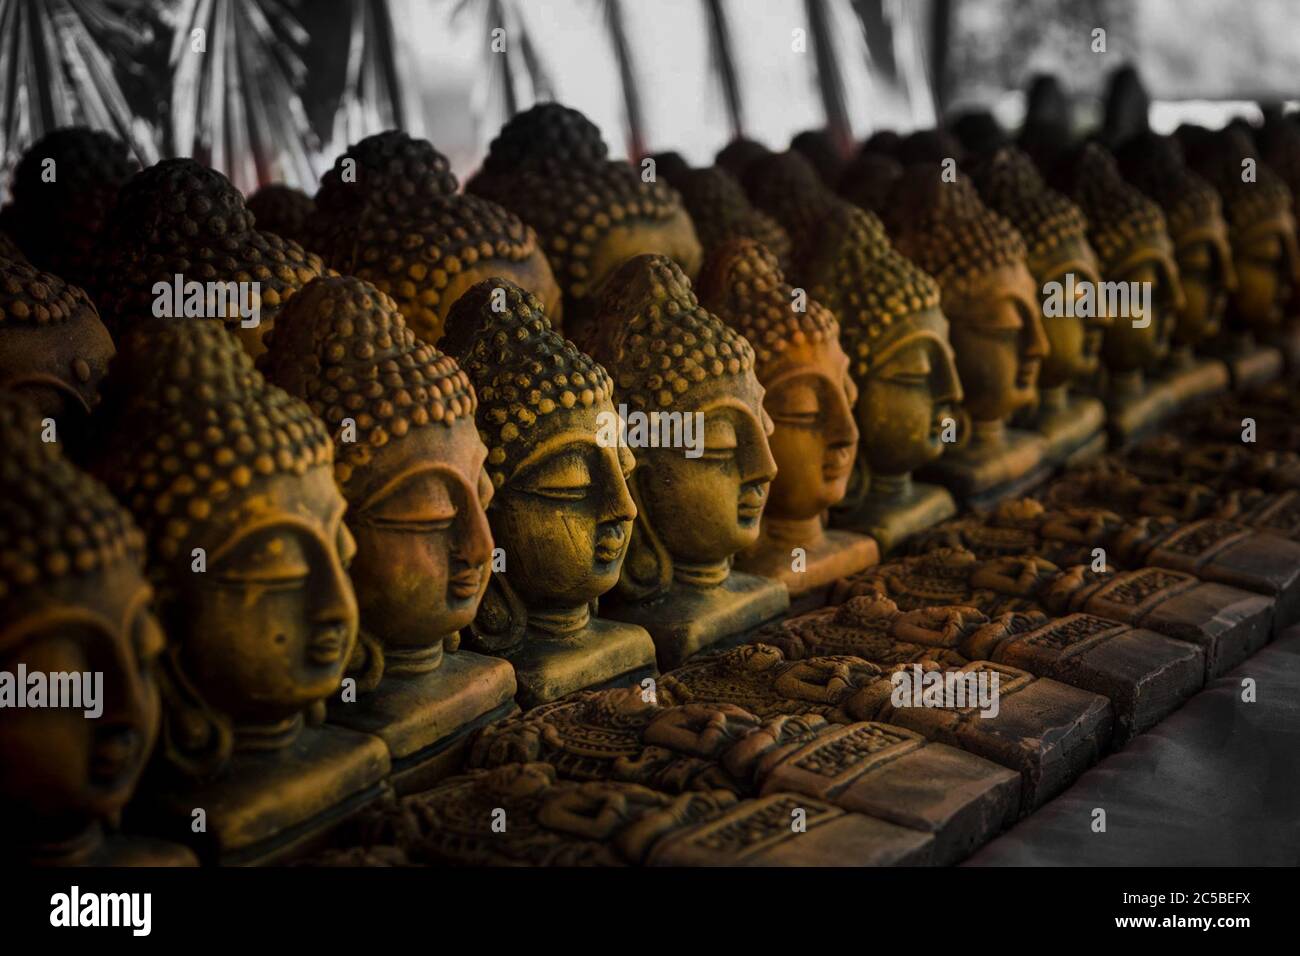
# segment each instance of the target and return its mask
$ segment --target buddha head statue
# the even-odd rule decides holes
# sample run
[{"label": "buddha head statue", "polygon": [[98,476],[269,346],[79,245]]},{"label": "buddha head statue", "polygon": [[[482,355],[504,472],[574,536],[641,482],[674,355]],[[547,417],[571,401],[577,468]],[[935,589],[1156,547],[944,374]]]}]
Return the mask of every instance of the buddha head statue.
[{"label": "buddha head statue", "polygon": [[723,168],[716,166],[700,169],[667,170],[660,164],[659,171],[680,194],[691,217],[704,252],[706,256],[729,239],[746,238],[762,244],[775,256],[783,269],[789,267],[792,242],[783,227],[772,217],[751,205],[738,180]]},{"label": "buddha head statue", "polygon": [[770,152],[767,147],[756,141],[739,135],[726,144],[715,156],[715,165],[726,170],[739,180],[743,180],[749,164]]},{"label": "buddha head statue", "polygon": [[50,417],[74,433],[80,431],[99,398],[99,387],[114,352],[114,344],[86,293],[58,277],[18,261],[0,258],[0,388],[20,391],[33,401],[43,417]]},{"label": "buddha head statue", "polygon": [[1300,275],[1300,262],[1291,190],[1273,169],[1260,160],[1259,152],[1244,130],[1231,128],[1216,132],[1183,128],[1179,131],[1190,165],[1210,182],[1222,199],[1237,282],[1228,304],[1228,322],[1239,332],[1249,332],[1266,337],[1281,327]]},{"label": "buddha head statue", "polygon": [[121,188],[139,168],[124,143],[107,133],[82,127],[54,129],[28,147],[16,167],[12,183],[13,205],[13,234],[32,264],[73,284],[93,291],[97,244]]},{"label": "buddha head statue", "polygon": [[949,341],[949,323],[940,308],[940,293],[936,281],[891,247],[870,261],[857,279],[860,296],[845,296],[841,306],[841,341],[850,361],[849,370],[858,387],[855,414],[860,433],[858,472],[851,487],[851,496],[885,488],[891,482],[904,482],[911,472],[938,458],[943,452],[943,420],[955,416],[964,396]]},{"label": "buddha head statue", "polygon": [[795,135],[790,142],[790,150],[799,152],[807,158],[827,185],[832,186],[839,181],[846,165],[841,139],[829,128],[806,130]]},{"label": "buddha head statue", "polygon": [[1038,374],[1048,349],[1039,306],[1036,284],[1026,264],[1026,248],[1020,235],[1006,219],[984,206],[967,176],[959,174],[955,182],[944,182],[939,164],[923,163],[909,167],[899,182],[899,196],[887,211],[898,251],[936,279],[940,289],[944,313],[950,321],[950,336],[964,395],[964,407],[977,429],[992,430],[1013,413],[1035,402]]},{"label": "buddha head statue", "polygon": [[1146,195],[1158,203],[1165,215],[1185,299],[1173,333],[1174,344],[1191,348],[1214,337],[1219,333],[1230,295],[1236,287],[1236,276],[1222,204],[1215,188],[1186,165],[1181,148],[1175,138],[1149,133],[1132,138],[1117,155],[1123,174]]},{"label": "buddha head statue", "polygon": [[361,619],[360,663],[362,690],[383,675],[386,656],[426,668],[440,661],[443,645],[471,623],[487,583],[493,540],[483,510],[494,492],[483,465],[487,454],[475,422],[476,400],[468,378],[453,359],[415,338],[392,299],[363,280],[351,277],[329,277],[310,282],[287,306],[269,340],[261,368],[269,380],[307,403],[335,438],[335,478],[348,503],[347,524],[357,545],[351,572]]},{"label": "buddha head statue", "polygon": [[103,234],[97,255],[96,300],[108,328],[118,337],[124,336],[132,323],[151,316],[200,317],[222,320],[253,357],[262,352],[261,338],[273,325],[279,309],[300,287],[325,271],[320,257],[271,233],[257,230],[241,193],[220,173],[189,159],[166,159],[136,175],[123,186]]},{"label": "buddha head statue", "polygon": [[332,268],[367,280],[394,299],[413,332],[430,345],[438,341],[449,308],[470,286],[492,275],[508,278],[538,295],[551,315],[560,315],[560,290],[534,232],[512,212],[481,196],[459,194],[448,160],[425,140],[415,140],[397,130],[372,135],[349,149],[323,178],[313,228]]},{"label": "buddha head statue", "polygon": [[[21,665],[31,674],[96,674],[95,701],[82,697],[83,707],[49,706],[7,709],[0,726],[0,825],[4,838],[0,856],[57,863],[90,862],[100,841],[102,823],[113,824],[132,793],[157,735],[159,704],[154,672],[163,638],[150,608],[152,593],[143,573],[143,539],[130,517],[103,486],[73,466],[62,454],[59,443],[43,441],[41,415],[27,400],[11,392],[0,392],[0,437],[6,449],[0,473],[0,669],[13,676]],[[24,680],[17,693],[27,694],[30,684]]]},{"label": "buddha head statue", "polygon": [[1166,357],[1177,316],[1184,303],[1173,248],[1160,207],[1123,179],[1112,154],[1100,144],[1093,141],[1060,162],[1057,169],[1064,191],[1078,204],[1088,222],[1089,239],[1100,260],[1102,278],[1109,283],[1126,283],[1127,308],[1120,298],[1104,338],[1103,357],[1111,372],[1130,373],[1152,370]]},{"label": "buddha head statue", "polygon": [[311,242],[309,225],[315,213],[315,200],[300,190],[281,183],[272,183],[261,187],[247,198],[247,207],[259,228],[309,248]]},{"label": "buddha head statue", "polygon": [[1101,280],[1100,265],[1087,237],[1087,224],[1079,208],[1060,193],[1048,187],[1028,155],[1009,145],[995,152],[972,168],[971,173],[985,203],[1012,223],[1025,241],[1028,266],[1044,302],[1044,329],[1050,346],[1040,368],[1039,385],[1042,389],[1066,386],[1097,371],[1104,331],[1111,319],[1103,304],[1091,309],[1048,310],[1049,290],[1076,290],[1077,294],[1089,287],[1096,291]]},{"label": "buddha head statue", "polygon": [[837,197],[821,179],[810,161],[801,153],[792,150],[780,153],[765,152],[747,165],[742,182],[751,202],[758,208],[772,215],[788,233],[792,242],[796,259],[803,254],[805,248],[815,242],[825,206],[837,202]]},{"label": "buddha head statue", "polygon": [[158,593],[158,609],[170,641],[160,671],[164,705],[162,754],[173,768],[190,777],[207,778],[225,770],[233,750],[275,750],[291,746],[306,718],[322,718],[325,699],[336,691],[357,637],[357,604],[345,569],[355,547],[342,517],[346,504],[335,483],[333,445],[324,425],[302,401],[267,383],[231,334],[214,322],[155,321],[141,324],[125,338],[111,374],[115,440],[97,462],[99,472],[140,523],[148,543],[148,568]]},{"label": "buddha head statue", "polygon": [[837,186],[838,193],[853,204],[878,215],[888,205],[894,185],[903,172],[903,165],[887,154],[864,148],[846,167]]},{"label": "buddha head statue", "polygon": [[765,391],[763,405],[775,428],[768,440],[777,468],[764,514],[764,524],[775,521],[793,523],[813,521],[844,497],[857,450],[859,434],[853,415],[858,391],[849,373],[849,360],[840,344],[839,325],[831,312],[815,300],[800,301],[797,293],[785,280],[774,255],[752,239],[733,239],[716,248],[706,260],[697,288],[700,304],[741,334],[754,349],[754,374]]},{"label": "buddha head statue", "polygon": [[512,117],[492,143],[481,173],[467,184],[468,191],[499,203],[536,230],[564,297],[565,332],[586,349],[588,326],[600,286],[627,257],[655,252],[673,258],[690,276],[697,274],[703,255],[694,227],[677,191],[626,162],[612,161],[596,127],[576,111],[554,103],[542,103]]},{"label": "buddha head statue", "polygon": [[479,397],[475,418],[487,455],[486,472],[495,491],[487,510],[492,536],[506,555],[506,570],[494,573],[472,629],[479,646],[498,652],[519,645],[530,623],[550,628],[549,619],[586,613],[593,602],[617,583],[636,512],[626,480],[636,462],[626,448],[599,443],[603,420],[614,415],[611,380],[603,368],[549,327],[540,299],[505,280],[493,279],[481,282],[459,299],[449,316],[444,346],[459,361]]},{"label": "buddha head statue", "polygon": [[774,428],[763,406],[764,390],[755,374],[754,351],[746,339],[700,305],[684,272],[668,257],[646,255],[629,260],[610,279],[597,309],[597,353],[614,375],[618,398],[634,414],[662,425],[664,413],[680,413],[683,439],[689,418],[695,430],[694,448],[672,447],[672,441],[638,449],[637,470],[629,481],[638,508],[630,553],[620,581],[620,593],[631,600],[643,600],[664,592],[675,580],[708,588],[727,578],[730,557],[757,541],[763,509],[777,468],[767,441]]}]

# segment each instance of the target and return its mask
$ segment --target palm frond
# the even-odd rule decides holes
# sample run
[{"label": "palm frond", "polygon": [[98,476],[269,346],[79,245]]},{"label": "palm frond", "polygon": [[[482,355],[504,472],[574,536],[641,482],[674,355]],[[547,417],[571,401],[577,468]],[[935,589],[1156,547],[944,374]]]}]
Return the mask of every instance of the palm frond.
[{"label": "palm frond", "polygon": [[[549,73],[534,41],[522,11],[514,0],[458,0],[451,14],[454,23],[476,7],[482,8],[482,47],[485,59],[482,74],[485,84],[476,91],[476,115],[480,130],[485,138],[496,130],[522,108],[539,100],[552,98],[553,85]],[[491,41],[492,31],[499,28],[505,30],[505,45],[499,52],[494,50]],[[525,76],[531,89],[531,100],[521,88]]]},{"label": "palm frond", "polygon": [[349,144],[383,130],[407,127],[403,73],[398,62],[398,47],[388,0],[349,0],[350,14],[347,35],[347,49],[342,89],[339,93],[331,130],[331,142],[324,152],[330,156],[341,151]]},{"label": "palm frond", "polygon": [[629,160],[637,163],[645,154],[645,129],[640,88],[631,45],[627,33],[622,0],[600,0],[605,25],[619,72],[621,90],[623,98]]},{"label": "palm frond", "polygon": [[126,142],[143,164],[157,160],[156,130],[137,116],[124,82],[148,36],[133,16],[134,3],[104,0],[0,0],[0,183],[8,182],[8,174],[27,145],[59,126],[83,125],[109,132]]},{"label": "palm frond", "polygon": [[841,155],[847,155],[852,143],[852,129],[849,118],[843,77],[834,40],[829,0],[805,0],[805,10],[809,25],[808,37],[813,49],[817,84],[826,117],[826,127]]},{"label": "palm frond", "polygon": [[731,127],[732,139],[743,138],[745,128],[741,87],[725,6],[725,0],[704,0],[705,12],[708,25],[711,65],[719,82],[726,105]]},{"label": "palm frond", "polygon": [[[317,147],[299,92],[307,71],[300,54],[309,38],[284,0],[181,0],[173,14],[173,36],[169,59],[172,83],[167,142],[172,155],[190,155],[225,173],[243,191],[252,192],[262,183],[278,180],[300,188],[313,189],[315,178],[311,159]],[[204,49],[195,49],[195,36],[203,37]]]},{"label": "palm frond", "polygon": [[894,48],[894,36],[893,25],[885,10],[885,0],[852,0],[852,5],[862,29],[870,64],[876,71],[880,77],[892,83],[897,82],[898,71]]}]

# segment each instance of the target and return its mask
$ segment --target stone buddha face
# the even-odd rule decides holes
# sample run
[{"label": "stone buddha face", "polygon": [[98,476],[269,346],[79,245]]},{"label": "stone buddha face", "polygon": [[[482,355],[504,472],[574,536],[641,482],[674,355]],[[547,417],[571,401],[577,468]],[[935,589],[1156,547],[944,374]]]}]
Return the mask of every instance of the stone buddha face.
[{"label": "stone buddha face", "polygon": [[854,412],[861,434],[860,449],[872,474],[905,475],[938,458],[943,450],[942,432],[945,420],[955,415],[963,394],[948,337],[948,323],[937,307],[931,307],[900,322],[875,348],[872,365],[862,380]]},{"label": "stone buddha face", "polygon": [[1095,253],[1084,237],[1078,236],[1061,243],[1051,261],[1035,270],[1035,279],[1042,279],[1040,290],[1055,282],[1066,290],[1067,277],[1072,275],[1076,296],[1081,296],[1089,285],[1094,290],[1092,315],[1060,315],[1044,316],[1043,325],[1048,343],[1048,352],[1042,363],[1039,379],[1040,387],[1049,388],[1071,384],[1095,373],[1099,365],[1103,337],[1112,320],[1101,297],[1095,295],[1101,281],[1100,267]]},{"label": "stone buddha face", "polygon": [[654,528],[669,555],[676,561],[715,564],[756,542],[769,488],[778,470],[767,440],[774,430],[763,403],[764,390],[752,373],[709,383],[690,393],[679,407],[685,413],[699,412],[704,416],[703,451],[699,458],[687,458],[681,448],[639,448],[636,481],[645,520]]},{"label": "stone buddha face", "polygon": [[507,574],[512,586],[529,607],[572,607],[588,603],[611,589],[617,582],[637,510],[626,482],[637,462],[626,448],[602,447],[596,441],[601,414],[615,415],[612,403],[608,401],[545,416],[538,421],[532,447],[499,490],[488,513],[494,536],[507,552]]},{"label": "stone buddha face", "polygon": [[1237,287],[1231,298],[1231,310],[1240,324],[1258,334],[1268,334],[1281,326],[1300,272],[1300,254],[1297,250],[1296,225],[1290,210],[1279,208],[1274,215],[1234,234],[1232,247],[1233,261],[1237,277]]},{"label": "stone buddha face", "polygon": [[1184,297],[1184,304],[1178,315],[1173,337],[1176,344],[1194,346],[1215,337],[1220,331],[1229,300],[1229,293],[1236,288],[1237,278],[1231,251],[1221,230],[1206,229],[1182,238],[1177,244],[1175,254]]},{"label": "stone buddha face", "polygon": [[194,547],[206,547],[208,565],[205,574],[179,574],[176,593],[163,607],[179,645],[179,662],[207,704],[239,724],[268,724],[284,720],[329,696],[338,687],[356,639],[358,611],[346,568],[356,551],[343,517],[346,507],[329,467],[315,467],[303,475],[275,475],[254,482],[246,492],[215,511],[194,537]]},{"label": "stone buddha face", "polygon": [[381,622],[385,644],[411,647],[428,645],[431,636],[451,634],[470,624],[488,581],[493,539],[484,511],[495,493],[483,467],[487,453],[471,418],[466,417],[445,428],[416,428],[400,441],[388,443],[374,455],[363,490],[352,498],[347,524],[356,542],[356,555],[350,570],[363,622]]},{"label": "stone buddha face", "polygon": [[954,307],[949,314],[952,320],[950,336],[965,397],[965,408],[975,421],[1004,420],[1016,411],[1033,403],[1036,397],[1039,371],[1049,347],[1038,302],[1036,284],[1023,262],[1000,265],[981,276],[976,287],[965,293],[960,307]]},{"label": "stone buddha face", "polygon": [[1161,241],[1154,242],[1112,268],[1106,281],[1128,283],[1130,290],[1150,290],[1150,310],[1146,312],[1140,304],[1141,296],[1130,295],[1130,307],[1113,317],[1112,323],[1106,331],[1103,351],[1107,366],[1116,371],[1153,370],[1167,356],[1177,317],[1185,306],[1178,271],[1167,238],[1161,237]]},{"label": "stone buddha face", "polygon": [[152,592],[135,561],[122,556],[87,575],[67,575],[28,591],[6,619],[0,669],[14,674],[21,663],[30,673],[102,674],[101,714],[89,720],[81,709],[31,708],[9,710],[0,725],[0,766],[7,768],[0,786],[0,806],[35,825],[27,837],[52,843],[77,837],[91,822],[115,819],[132,794],[157,736],[160,704],[153,670],[165,641],[151,610]]}]

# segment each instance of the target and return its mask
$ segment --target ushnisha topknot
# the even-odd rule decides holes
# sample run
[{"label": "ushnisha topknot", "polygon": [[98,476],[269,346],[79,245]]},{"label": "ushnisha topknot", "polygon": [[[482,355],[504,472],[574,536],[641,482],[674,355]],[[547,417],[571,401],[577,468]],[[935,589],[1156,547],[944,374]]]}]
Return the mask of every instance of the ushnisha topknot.
[{"label": "ushnisha topknot", "polygon": [[[177,273],[187,282],[259,282],[259,329],[264,332],[272,324],[280,307],[297,289],[326,270],[320,257],[274,234],[258,230],[240,192],[223,175],[189,159],[167,159],[139,173],[123,187],[101,241],[96,284],[97,300],[106,324],[119,336],[134,317],[153,315],[155,283],[172,283]],[[229,326],[238,326],[241,317],[230,303],[223,318]]]},{"label": "ushnisha topknot", "polygon": [[39,585],[73,575],[88,575],[123,557],[139,565],[143,561],[144,539],[127,512],[100,483],[73,465],[64,455],[59,443],[42,440],[43,419],[35,407],[16,393],[0,391],[0,439],[6,451],[0,463],[0,606]]},{"label": "ushnisha topknot", "polygon": [[837,337],[838,325],[833,314],[814,299],[808,299],[804,309],[794,309],[794,290],[785,280],[776,257],[754,240],[739,238],[730,240],[717,247],[706,260],[696,287],[700,301],[707,309],[742,335],[754,350],[756,373],[762,381],[768,368],[779,363],[782,353],[792,346],[821,343]]},{"label": "ushnisha topknot", "polygon": [[310,468],[333,465],[333,445],[323,423],[304,402],[267,383],[233,335],[216,323],[153,320],[127,335],[110,374],[114,400],[113,440],[95,468],[141,524],[156,559],[168,561],[180,553],[188,534],[211,519],[218,504],[248,488],[254,480],[279,474],[304,475]]},{"label": "ushnisha topknot", "polygon": [[457,360],[471,382],[478,399],[476,419],[481,437],[489,452],[486,467],[495,487],[502,487],[533,446],[529,432],[539,418],[574,408],[588,408],[612,399],[612,383],[604,368],[551,328],[539,298],[506,280],[494,278],[477,283],[451,307],[442,346]]},{"label": "ushnisha topknot", "polygon": [[841,343],[850,360],[850,375],[859,381],[864,380],[875,366],[880,338],[911,316],[929,310],[937,310],[940,306],[940,290],[936,281],[907,258],[891,248],[870,262],[859,281],[860,294],[857,301],[848,301],[839,311]]},{"label": "ushnisha topknot", "polygon": [[554,102],[538,103],[525,111],[515,114],[503,127],[491,144],[483,165],[484,174],[491,175],[512,174],[528,169],[570,168],[574,166],[592,166],[602,164],[608,159],[608,149],[597,126],[579,111]]},{"label": "ushnisha topknot", "polygon": [[864,148],[844,169],[837,186],[838,193],[854,205],[878,215],[888,205],[896,182],[903,173],[904,166],[893,158],[883,153]]},{"label": "ushnisha topknot", "polygon": [[985,204],[1014,224],[1026,244],[1031,273],[1058,263],[1055,259],[1061,246],[1072,242],[1087,241],[1088,223],[1079,207],[1062,194],[1048,186],[1030,157],[1015,147],[1005,145],[971,167],[969,172]]},{"label": "ushnisha topknot", "polygon": [[922,163],[909,167],[899,181],[898,199],[891,205],[886,223],[892,227],[896,248],[937,281],[944,299],[961,297],[977,286],[988,272],[1025,259],[1026,251],[1023,239],[1011,223],[984,205],[967,176],[959,174],[955,182],[943,182],[941,164]]},{"label": "ushnisha topknot", "polygon": [[740,375],[754,367],[754,351],[748,340],[699,304],[689,280],[675,262],[662,255],[643,255],[629,259],[610,277],[597,308],[598,336],[592,352],[612,370],[620,397],[635,410],[656,411],[671,407],[694,386],[713,379]]},{"label": "ushnisha topknot", "polygon": [[748,166],[755,160],[769,154],[770,150],[759,142],[742,137],[738,137],[726,144],[715,156],[715,165],[726,170],[742,182]]},{"label": "ushnisha topknot", "polygon": [[271,232],[285,239],[295,241],[307,247],[309,240],[309,225],[315,212],[315,203],[312,197],[297,189],[283,184],[273,183],[261,187],[247,199],[247,209],[254,215],[256,228]]},{"label": "ushnisha topknot", "polygon": [[[330,277],[313,280],[289,303],[267,341],[268,348],[259,365],[269,381],[305,401],[335,436],[335,477],[345,492],[354,475],[372,462],[375,450],[402,438],[415,428],[439,425],[447,427],[475,413],[477,402],[467,376],[451,357],[418,340],[389,296],[356,277]],[[354,421],[356,429],[355,441],[340,441],[345,418]]]},{"label": "ushnisha topknot", "polygon": [[26,257],[41,269],[58,275],[77,286],[87,287],[94,281],[96,246],[121,188],[139,168],[123,142],[104,132],[81,127],[54,129],[28,147],[15,169],[11,190],[13,195],[12,225],[15,241],[24,248]]},{"label": "ushnisha topknot", "polygon": [[681,169],[665,177],[680,194],[695,225],[697,234],[706,254],[732,238],[748,238],[760,242],[774,255],[784,268],[789,268],[791,251],[790,237],[774,218],[751,205],[739,182],[725,170],[717,166],[701,169]]},{"label": "ushnisha topknot", "polygon": [[820,221],[822,208],[833,195],[823,182],[809,160],[799,152],[789,151],[781,153],[767,153],[747,165],[742,182],[750,201],[758,208],[774,216],[789,234],[797,255],[802,248],[813,240]]},{"label": "ushnisha topknot", "polygon": [[1122,172],[1137,188],[1160,205],[1166,217],[1171,237],[1175,239],[1223,218],[1222,203],[1217,192],[1209,183],[1186,164],[1181,147],[1173,137],[1146,132],[1129,140],[1116,156]]},{"label": "ushnisha topknot", "polygon": [[[1292,210],[1292,193],[1280,176],[1271,168],[1259,160],[1258,151],[1248,135],[1242,130],[1229,128],[1217,132],[1198,131],[1200,135],[1188,135],[1186,139],[1188,160],[1195,170],[1205,177],[1220,193],[1231,236],[1243,236],[1262,223],[1275,219],[1281,211]],[[1243,182],[1243,162],[1248,159],[1255,160],[1255,178],[1253,182]]]},{"label": "ushnisha topknot", "polygon": [[1112,154],[1100,143],[1090,142],[1064,165],[1069,196],[1079,205],[1089,224],[1089,239],[1101,262],[1103,273],[1108,274],[1139,246],[1167,236],[1165,218],[1159,206],[1123,179]]}]

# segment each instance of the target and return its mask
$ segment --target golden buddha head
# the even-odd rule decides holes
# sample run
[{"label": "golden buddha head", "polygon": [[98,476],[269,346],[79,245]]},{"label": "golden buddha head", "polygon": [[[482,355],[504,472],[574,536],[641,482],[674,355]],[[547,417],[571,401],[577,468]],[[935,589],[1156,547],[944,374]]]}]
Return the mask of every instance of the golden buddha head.
[{"label": "golden buddha head", "polygon": [[487,584],[493,541],[484,510],[494,491],[483,466],[487,455],[475,422],[476,400],[468,378],[453,359],[417,339],[390,298],[362,279],[331,276],[310,282],[284,309],[261,363],[268,380],[306,402],[334,436],[334,475],[348,503],[347,523],[357,546],[350,572],[360,611],[363,644],[370,653],[369,676],[382,674],[383,648],[414,649],[441,646],[443,639],[470,625]]},{"label": "golden buddha head", "polygon": [[162,649],[162,635],[150,608],[153,593],[143,575],[143,538],[128,515],[103,486],[70,464],[56,442],[42,441],[41,413],[20,395],[0,392],[0,437],[6,449],[0,473],[0,668],[12,676],[22,665],[29,674],[17,693],[27,694],[31,675],[71,674],[83,688],[82,675],[93,672],[102,681],[80,707],[49,706],[7,709],[0,726],[0,815],[5,833],[4,855],[46,855],[59,862],[88,849],[100,822],[113,823],[133,792],[157,735],[159,703],[153,668]]},{"label": "golden buddha head", "polygon": [[705,262],[697,288],[701,304],[746,338],[754,351],[754,372],[764,391],[763,405],[775,428],[768,440],[777,469],[764,514],[780,518],[805,519],[819,515],[844,498],[860,437],[853,417],[858,391],[849,373],[849,360],[840,345],[839,326],[831,312],[813,298],[801,303],[796,292],[785,280],[774,255],[752,239],[733,239],[717,247]]},{"label": "golden buddha head", "polygon": [[878,215],[888,205],[894,185],[903,173],[903,167],[893,156],[864,147],[845,169],[837,186],[838,193],[853,204]]},{"label": "golden buddha head", "polygon": [[157,322],[142,324],[125,339],[111,374],[116,441],[98,461],[99,472],[139,521],[149,545],[149,570],[159,593],[158,607],[170,641],[162,670],[165,711],[163,752],[178,769],[201,777],[220,771],[234,746],[264,749],[291,743],[305,715],[321,716],[324,699],[336,691],[357,637],[357,605],[345,568],[355,548],[342,516],[347,506],[334,481],[333,445],[324,425],[304,402],[265,381],[235,339],[215,322]]},{"label": "golden buddha head", "polygon": [[0,258],[0,389],[18,390],[32,400],[43,417],[53,417],[60,425],[76,431],[82,427],[99,398],[99,387],[114,353],[113,341],[86,293],[55,276],[18,261]]},{"label": "golden buddha head", "polygon": [[487,453],[487,473],[495,492],[486,511],[494,538],[506,556],[506,571],[494,573],[473,628],[478,641],[488,649],[503,650],[521,642],[529,614],[585,607],[617,583],[636,510],[626,483],[635,461],[626,448],[599,444],[603,416],[613,416],[612,383],[605,369],[550,328],[539,298],[502,279],[480,282],[457,301],[448,318],[444,347],[457,358],[477,393],[476,423]]},{"label": "golden buddha head", "polygon": [[[1060,193],[1048,187],[1028,155],[1010,146],[997,150],[970,171],[985,202],[1019,230],[1027,249],[1026,263],[1040,291],[1044,307],[1053,289],[1073,289],[1080,293],[1088,285],[1096,290],[1101,280],[1100,264],[1087,236],[1087,223],[1078,207]],[[1049,345],[1039,373],[1039,386],[1046,388],[1068,385],[1094,373],[1098,368],[1104,331],[1112,320],[1103,303],[1094,297],[1094,309],[1064,310],[1063,314],[1044,314],[1043,324]]]},{"label": "golden buddha head", "polygon": [[[1222,199],[1237,282],[1228,304],[1229,321],[1238,329],[1268,336],[1282,324],[1300,275],[1300,251],[1297,247],[1297,229],[1290,190],[1278,174],[1259,159],[1258,151],[1244,130],[1232,128],[1216,132],[1181,130],[1190,164],[1217,189]],[[1248,167],[1254,174],[1246,181]]]},{"label": "golden buddha head", "polygon": [[816,241],[824,207],[837,201],[836,197],[821,179],[810,161],[801,153],[792,150],[780,153],[765,152],[748,163],[742,181],[751,202],[758,208],[772,215],[788,233],[792,242],[796,263],[804,255],[804,250]]},{"label": "golden buddha head", "polygon": [[898,250],[935,278],[940,288],[944,313],[950,321],[949,334],[964,395],[964,408],[975,422],[1002,421],[1036,400],[1039,369],[1048,349],[1036,284],[1026,264],[1026,248],[1020,235],[1006,219],[985,207],[966,176],[959,173],[955,182],[946,182],[939,164],[924,163],[909,167],[899,182],[899,196],[886,212]]},{"label": "golden buddha head", "polygon": [[940,307],[940,293],[936,281],[891,247],[867,264],[856,284],[861,296],[847,296],[841,305],[841,341],[850,361],[850,372],[859,387],[855,413],[861,436],[858,457],[870,475],[903,476],[941,456],[944,420],[955,415],[964,397],[949,339],[949,325]]},{"label": "golden buddha head", "polygon": [[1108,367],[1117,373],[1153,369],[1166,357],[1177,316],[1185,305],[1173,248],[1160,207],[1123,179],[1113,156],[1102,144],[1091,142],[1059,165],[1067,193],[1079,206],[1088,220],[1090,241],[1100,260],[1102,277],[1108,283],[1127,283],[1123,288],[1129,291],[1127,308],[1120,304],[1105,334],[1102,354]]},{"label": "golden buddha head", "polygon": [[670,171],[659,165],[660,174],[679,192],[692,220],[706,256],[723,243],[731,239],[748,238],[761,244],[775,256],[782,270],[789,267],[792,249],[790,239],[784,229],[773,217],[751,205],[738,180],[724,169],[717,166],[700,169],[687,168]]},{"label": "golden buddha head", "polygon": [[1230,294],[1236,289],[1236,278],[1228,232],[1219,195],[1209,183],[1186,165],[1180,146],[1174,137],[1147,134],[1132,138],[1118,154],[1121,170],[1134,185],[1160,205],[1165,215],[1185,298],[1172,338],[1179,345],[1194,346],[1219,334]]},{"label": "golden buddha head", "polygon": [[257,230],[242,195],[224,175],[189,159],[167,159],[137,174],[123,186],[102,237],[97,256],[96,299],[107,327],[119,338],[125,335],[133,323],[156,316],[220,318],[254,358],[263,351],[261,338],[273,325],[279,309],[301,286],[327,271],[320,257],[272,233]]},{"label": "golden buddha head", "polygon": [[83,127],[54,129],[28,147],[14,170],[12,222],[13,234],[32,264],[73,284],[93,292],[97,244],[121,188],[139,168],[124,143],[108,133]]},{"label": "golden buddha head", "polygon": [[776,466],[767,440],[774,427],[763,406],[764,391],[755,374],[753,347],[740,335],[700,305],[684,272],[668,257],[646,255],[629,260],[610,278],[597,309],[596,353],[612,371],[619,400],[634,414],[663,422],[662,414],[680,413],[684,438],[688,418],[697,430],[694,449],[668,446],[637,448],[637,469],[630,482],[638,510],[631,551],[620,582],[620,591],[635,599],[647,598],[670,587],[675,567],[683,578],[693,569],[709,569],[698,577],[719,584],[730,556],[754,543]]},{"label": "golden buddha head", "polygon": [[366,137],[337,160],[333,169],[323,177],[313,229],[331,267],[367,280],[392,297],[413,331],[426,343],[437,343],[449,308],[470,286],[492,275],[508,278],[538,295],[551,315],[560,314],[560,291],[534,232],[509,210],[480,196],[461,195],[447,159],[426,141],[414,139],[397,130]]},{"label": "golden buddha head", "polygon": [[607,149],[595,126],[578,112],[554,103],[543,103],[517,114],[507,122],[491,145],[481,173],[469,182],[466,190],[501,204],[536,230],[564,297],[566,331],[585,349],[592,310],[601,284],[627,257],[657,252],[675,259],[689,276],[697,274],[703,254],[691,219],[675,189],[627,163],[607,160]]}]

